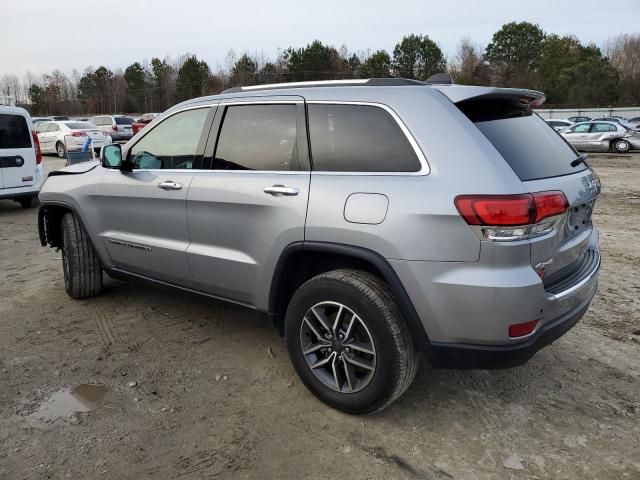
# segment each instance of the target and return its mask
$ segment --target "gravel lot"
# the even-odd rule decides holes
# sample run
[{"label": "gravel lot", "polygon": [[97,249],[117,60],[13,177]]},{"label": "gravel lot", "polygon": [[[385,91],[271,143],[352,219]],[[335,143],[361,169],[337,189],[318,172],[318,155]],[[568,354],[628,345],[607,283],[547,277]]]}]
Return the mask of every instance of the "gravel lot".
[{"label": "gravel lot", "polygon": [[[601,230],[603,263],[598,296],[581,323],[522,367],[503,371],[435,371],[424,362],[412,387],[396,404],[379,414],[360,418],[333,411],[315,399],[299,382],[289,362],[284,343],[272,327],[244,310],[198,297],[137,284],[108,281],[101,297],[75,302],[64,293],[60,253],[38,245],[35,210],[24,210],[12,202],[0,201],[0,479],[101,478],[114,479],[167,478],[415,479],[458,478],[640,479],[640,154],[624,157],[601,157],[591,160],[604,184],[603,194],[596,207],[595,220]],[[84,405],[90,412],[68,415],[65,394],[80,384],[105,384],[108,388]],[[60,168],[61,160],[45,156],[47,169]]]}]

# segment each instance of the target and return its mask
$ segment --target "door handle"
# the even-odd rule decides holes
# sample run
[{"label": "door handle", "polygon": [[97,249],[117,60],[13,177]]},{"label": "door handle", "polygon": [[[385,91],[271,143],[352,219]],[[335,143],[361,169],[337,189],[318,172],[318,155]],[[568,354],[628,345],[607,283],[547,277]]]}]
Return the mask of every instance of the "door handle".
[{"label": "door handle", "polygon": [[178,190],[182,189],[183,185],[180,183],[172,181],[165,181],[163,182],[158,184],[158,188],[160,188],[164,190]]},{"label": "door handle", "polygon": [[293,196],[298,195],[299,189],[295,187],[291,187],[283,185],[272,185],[274,186],[264,188],[264,192],[270,194],[274,196]]}]

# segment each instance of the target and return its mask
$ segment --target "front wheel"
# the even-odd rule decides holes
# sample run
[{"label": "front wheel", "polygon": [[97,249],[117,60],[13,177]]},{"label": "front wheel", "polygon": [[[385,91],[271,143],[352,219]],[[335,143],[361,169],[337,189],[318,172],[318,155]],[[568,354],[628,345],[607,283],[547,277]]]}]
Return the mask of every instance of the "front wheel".
[{"label": "front wheel", "polygon": [[629,152],[631,148],[630,144],[626,140],[620,139],[614,141],[612,145],[612,149],[617,153],[625,153]]},{"label": "front wheel", "polygon": [[285,333],[289,352],[293,365],[302,381],[313,394],[332,407],[348,413],[365,414],[381,410],[400,397],[409,386],[415,376],[419,362],[419,355],[405,323],[386,284],[376,276],[362,271],[345,269],[327,272],[310,279],[296,291],[288,307],[285,322]]},{"label": "front wheel", "polygon": [[100,259],[89,239],[87,233],[77,218],[72,213],[68,213],[63,216],[61,227],[63,234],[62,256],[65,290],[70,297],[77,299],[98,295],[102,287],[102,271]]}]

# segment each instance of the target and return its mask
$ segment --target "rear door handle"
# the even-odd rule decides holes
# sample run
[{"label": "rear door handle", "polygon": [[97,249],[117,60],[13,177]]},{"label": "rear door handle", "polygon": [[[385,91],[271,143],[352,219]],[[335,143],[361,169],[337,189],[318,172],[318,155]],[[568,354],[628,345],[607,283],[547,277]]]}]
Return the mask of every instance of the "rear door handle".
[{"label": "rear door handle", "polygon": [[164,190],[181,190],[183,186],[182,184],[177,182],[171,181],[165,181],[163,182],[158,184],[158,188],[160,188]]},{"label": "rear door handle", "polygon": [[270,194],[274,196],[293,196],[298,195],[299,189],[295,187],[291,187],[283,185],[275,185],[264,188],[264,192]]}]

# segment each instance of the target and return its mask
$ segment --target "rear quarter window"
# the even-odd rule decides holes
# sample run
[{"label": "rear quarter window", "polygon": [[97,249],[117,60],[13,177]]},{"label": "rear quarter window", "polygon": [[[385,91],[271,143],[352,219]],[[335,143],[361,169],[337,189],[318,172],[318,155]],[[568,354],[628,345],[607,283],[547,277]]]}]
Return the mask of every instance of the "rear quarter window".
[{"label": "rear quarter window", "polygon": [[420,161],[406,136],[390,113],[380,107],[367,105],[323,104],[308,104],[309,129],[313,166],[314,171],[359,172],[415,172],[420,170]]},{"label": "rear quarter window", "polygon": [[0,114],[0,148],[5,149],[28,148],[32,147],[31,140],[31,136],[26,119],[22,115],[4,114]]}]

